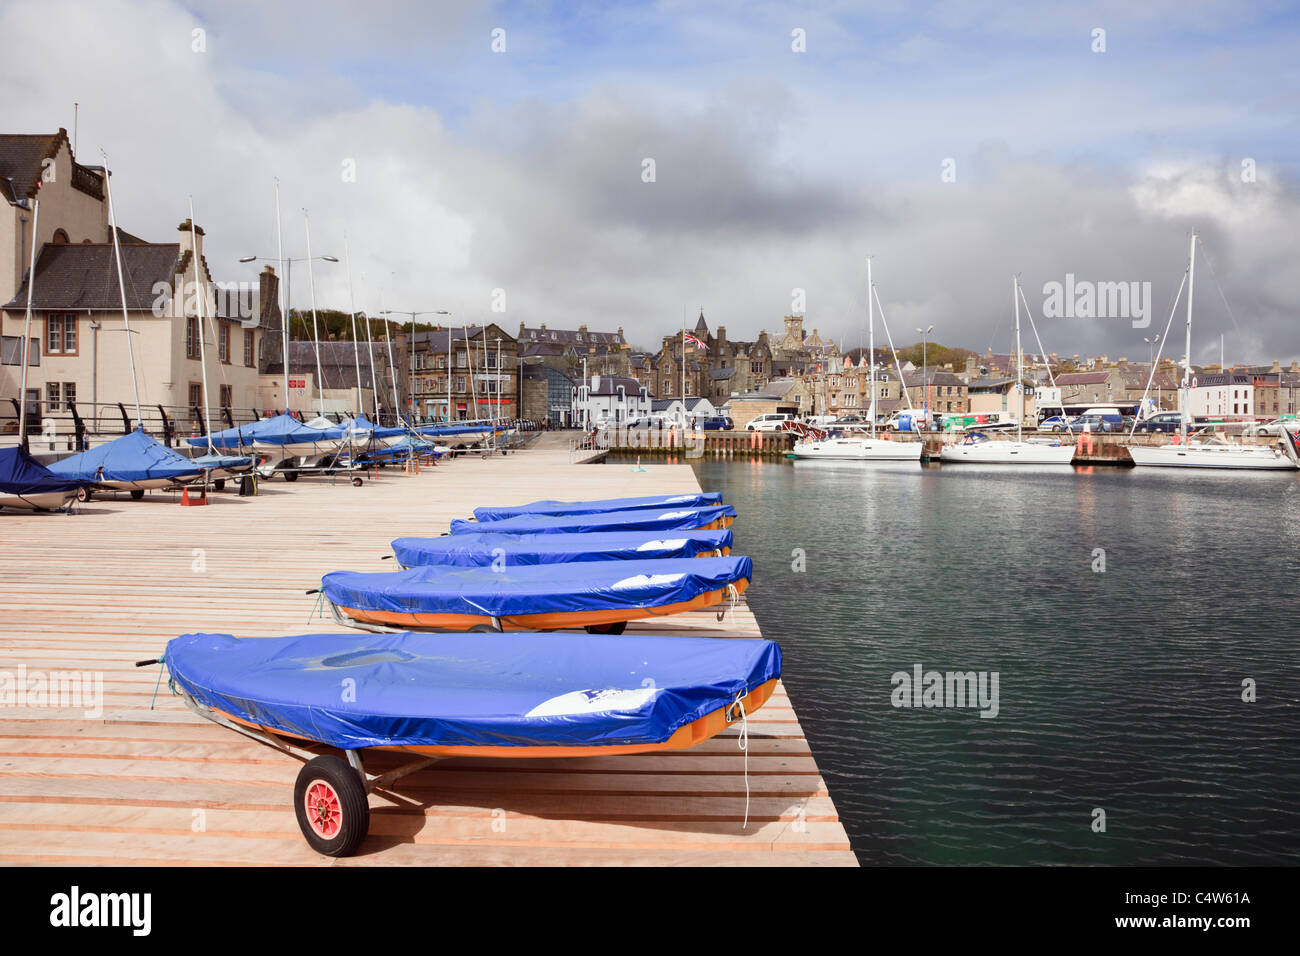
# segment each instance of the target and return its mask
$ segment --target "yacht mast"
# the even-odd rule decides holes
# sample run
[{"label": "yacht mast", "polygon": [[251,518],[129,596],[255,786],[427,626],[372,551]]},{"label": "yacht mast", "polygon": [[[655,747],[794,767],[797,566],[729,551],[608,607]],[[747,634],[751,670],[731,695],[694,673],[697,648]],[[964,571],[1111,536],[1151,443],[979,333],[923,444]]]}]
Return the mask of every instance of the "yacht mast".
[{"label": "yacht mast", "polygon": [[869,317],[869,354],[868,359],[870,367],[870,417],[871,437],[876,438],[876,399],[875,376],[874,347],[874,304],[872,296],[872,272],[871,257],[868,257],[868,288],[867,293]]},{"label": "yacht mast", "polygon": [[[26,321],[21,352],[22,365],[20,399],[19,432],[19,446],[26,450],[27,446],[26,428],[27,418],[26,410],[31,328],[32,322],[32,308],[34,284],[34,271],[37,254],[37,231],[39,220],[39,199],[34,199],[32,243],[27,283]],[[105,173],[107,179],[107,167]]]},{"label": "yacht mast", "polygon": [[131,366],[136,412],[137,427],[143,426],[138,383],[126,298],[118,230],[116,224],[114,207],[111,196],[110,173],[106,154],[101,150],[104,160],[104,181],[109,210],[110,230],[113,240],[121,303],[128,348],[128,355]]},{"label": "yacht mast", "polygon": [[311,300],[313,337],[317,371],[318,413],[322,418],[325,414],[323,395],[324,384],[322,370],[317,313],[314,285],[314,274],[310,241],[310,231],[308,211],[305,207],[303,210],[306,235],[307,259]]},{"label": "yacht mast", "polygon": [[289,319],[285,300],[286,290],[280,211],[280,195],[278,176],[275,181],[276,220],[277,238],[277,253],[279,264],[279,275],[277,279],[277,287],[280,309],[282,316],[282,354],[284,366],[284,380],[285,394],[284,398],[285,414],[289,414],[290,389],[289,332]]},{"label": "yacht mast", "polygon": [[[189,199],[190,212],[191,250],[195,267],[195,291],[198,325],[198,331],[203,397],[204,433],[207,440],[209,453],[215,454],[215,449],[212,443],[210,413],[204,326],[204,309],[205,293],[202,286],[197,241],[197,228],[195,222],[192,195]],[[185,301],[182,294],[182,306]]]},{"label": "yacht mast", "polygon": [[1181,418],[1181,438],[1184,445],[1187,441],[1190,412],[1191,345],[1192,312],[1194,285],[1195,249],[1197,235],[1194,229],[1190,238],[1189,258],[1188,295],[1186,318],[1185,358],[1185,365],[1182,385],[1183,393],[1183,408]]},{"label": "yacht mast", "polygon": [[1022,443],[1023,437],[1024,396],[1023,391],[1023,357],[1021,349],[1020,324],[1020,309],[1018,281],[1018,277],[1013,275],[1013,299],[1015,306],[1015,333],[1017,360],[1015,389],[1018,397],[1017,426],[1017,441]]}]

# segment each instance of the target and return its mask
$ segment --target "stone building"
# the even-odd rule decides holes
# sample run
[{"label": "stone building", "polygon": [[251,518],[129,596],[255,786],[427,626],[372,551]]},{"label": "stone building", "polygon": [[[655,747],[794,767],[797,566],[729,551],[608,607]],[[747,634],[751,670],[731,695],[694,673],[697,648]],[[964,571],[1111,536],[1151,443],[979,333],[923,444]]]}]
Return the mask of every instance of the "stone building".
[{"label": "stone building", "polygon": [[468,420],[519,417],[518,342],[495,323],[464,328],[447,328],[437,325],[432,331],[416,332],[409,336],[407,362],[411,379],[410,389],[421,420]]}]

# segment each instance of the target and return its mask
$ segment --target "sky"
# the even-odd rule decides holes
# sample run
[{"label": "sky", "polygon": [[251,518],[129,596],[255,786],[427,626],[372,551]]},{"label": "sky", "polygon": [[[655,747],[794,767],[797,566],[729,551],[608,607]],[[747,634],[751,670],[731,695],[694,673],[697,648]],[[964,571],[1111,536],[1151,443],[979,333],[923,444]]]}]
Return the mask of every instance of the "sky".
[{"label": "sky", "polygon": [[[220,281],[253,281],[261,264],[240,265],[240,256],[277,256],[275,181],[279,180],[284,255],[305,256],[304,208],[310,217],[312,254],[350,258],[352,290],[344,262],[313,267],[321,307],[451,312],[450,322],[617,330],[650,350],[699,314],[737,340],[783,329],[782,316],[802,309],[806,325],[850,348],[867,341],[867,258],[894,342],[911,344],[931,325],[930,341],[1004,353],[1013,345],[1012,275],[1018,275],[1045,351],[1146,361],[1151,336],[1163,334],[1198,231],[1192,361],[1236,361],[1263,363],[1300,359],[1300,126],[1300,14],[1285,4],[1193,0],[1078,4],[931,2],[386,3],[182,3],[171,0],[0,2],[5,132],[74,131],[80,162],[110,162],[119,224],[149,241],[172,242],[192,195],[210,266]],[[1049,283],[1150,283],[1148,318],[1045,316]],[[1183,355],[1184,298],[1162,355]],[[293,305],[308,304],[307,274],[293,269]]]}]

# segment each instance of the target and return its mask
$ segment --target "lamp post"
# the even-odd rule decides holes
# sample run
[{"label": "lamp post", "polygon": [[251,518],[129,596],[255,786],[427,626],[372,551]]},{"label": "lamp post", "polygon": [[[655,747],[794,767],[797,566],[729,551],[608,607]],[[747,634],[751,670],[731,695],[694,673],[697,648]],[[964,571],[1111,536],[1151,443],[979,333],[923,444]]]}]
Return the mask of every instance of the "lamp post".
[{"label": "lamp post", "polygon": [[[247,256],[239,258],[239,263],[251,263],[259,261],[272,262],[282,262],[287,264],[285,279],[285,327],[289,329],[288,320],[291,298],[291,281],[292,263],[297,262],[307,262],[312,286],[313,334],[317,363],[317,386],[321,403],[321,412],[323,416],[323,393],[324,385],[321,368],[318,331],[316,317],[314,290],[314,276],[311,272],[311,262],[317,260],[338,264],[339,258],[329,255],[309,256],[281,260],[277,257]],[[287,365],[284,371],[286,383],[285,405],[287,409],[289,400],[287,383],[290,371]],[[288,342],[285,342],[284,355],[288,355]]]},{"label": "lamp post", "polygon": [[[415,354],[414,341],[416,317],[422,315],[451,315],[448,310],[434,310],[414,311],[385,309],[380,312],[385,315],[396,314],[411,316],[411,331],[408,347],[410,354],[410,375],[411,381],[409,390],[412,420],[416,418],[415,401]],[[450,346],[451,338],[449,330],[448,335],[448,404],[447,415],[450,422],[451,408],[451,351]]]},{"label": "lamp post", "polygon": [[928,365],[927,356],[927,338],[929,334],[933,332],[935,326],[931,325],[924,330],[918,327],[916,331],[922,335],[923,341],[923,374],[922,378],[923,398],[923,408],[925,415],[925,424],[928,431],[930,424],[930,416],[928,400],[928,378],[927,369]]}]

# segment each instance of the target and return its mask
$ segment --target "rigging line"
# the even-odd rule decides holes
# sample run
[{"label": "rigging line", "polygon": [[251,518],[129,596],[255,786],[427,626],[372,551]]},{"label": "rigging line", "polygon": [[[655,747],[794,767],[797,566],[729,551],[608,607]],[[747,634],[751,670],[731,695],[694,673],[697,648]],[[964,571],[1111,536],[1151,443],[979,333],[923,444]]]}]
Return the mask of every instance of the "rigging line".
[{"label": "rigging line", "polygon": [[[1171,304],[1169,318],[1157,344],[1157,348],[1151,363],[1148,380],[1142,399],[1142,405],[1145,407],[1164,346],[1168,341],[1168,334],[1180,300],[1182,291],[1186,287],[1190,270],[1185,268],[1182,280],[1174,297]],[[1138,419],[1135,414],[1133,424],[1130,429],[1129,438],[1133,437]],[[1190,369],[1190,356],[1187,356],[1187,365]],[[1185,406],[1188,400],[1184,398]],[[1186,407],[1183,413],[1187,414]]]},{"label": "rigging line", "polygon": [[1221,285],[1219,281],[1212,262],[1205,248],[1205,244],[1203,238],[1197,236],[1198,244],[1201,246],[1202,256],[1209,268],[1225,307],[1238,333],[1243,334],[1241,327],[1228,301]]}]

